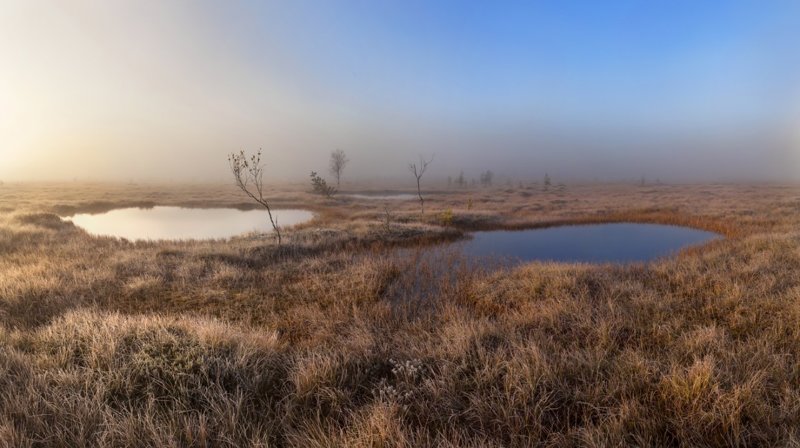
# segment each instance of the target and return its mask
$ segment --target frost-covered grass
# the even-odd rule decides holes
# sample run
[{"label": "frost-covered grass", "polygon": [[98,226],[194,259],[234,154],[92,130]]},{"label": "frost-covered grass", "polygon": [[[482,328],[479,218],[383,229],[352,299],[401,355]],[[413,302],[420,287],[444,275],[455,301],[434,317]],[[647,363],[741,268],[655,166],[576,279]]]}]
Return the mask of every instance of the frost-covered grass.
[{"label": "frost-covered grass", "polygon": [[[53,212],[108,209],[120,204],[245,205],[233,188],[216,186],[0,185],[0,442],[10,446],[551,446],[667,445],[671,446],[796,445],[800,438],[800,188],[762,185],[569,186],[544,192],[539,186],[451,191],[431,194],[422,218],[415,203],[393,202],[392,221],[385,223],[383,204],[374,200],[322,200],[289,185],[277,192],[278,204],[315,209],[317,220],[286,232],[286,243],[279,248],[269,237],[251,236],[225,241],[135,243],[91,236],[56,217]],[[452,257],[416,257],[415,246],[460,237],[464,229],[518,227],[623,220],[685,224],[725,233],[729,237],[649,265],[604,266],[534,263],[511,269],[483,270]],[[453,217],[445,228],[438,218],[448,209]]]}]

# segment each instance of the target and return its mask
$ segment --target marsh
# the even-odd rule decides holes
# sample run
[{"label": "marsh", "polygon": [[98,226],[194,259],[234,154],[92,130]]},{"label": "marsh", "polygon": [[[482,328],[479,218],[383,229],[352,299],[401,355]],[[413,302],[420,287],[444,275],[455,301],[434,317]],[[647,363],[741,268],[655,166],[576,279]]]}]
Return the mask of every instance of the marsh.
[{"label": "marsh", "polygon": [[[154,445],[214,443],[237,446],[371,446],[362,439],[395,441],[402,446],[460,445],[463,440],[487,440],[498,446],[533,445],[544,439],[576,445],[589,436],[616,445],[662,445],[787,444],[794,437],[784,429],[800,424],[800,413],[791,404],[799,394],[794,364],[800,357],[797,294],[800,289],[797,225],[800,189],[791,186],[705,185],[642,187],[618,185],[569,185],[559,192],[530,188],[465,188],[434,195],[424,216],[414,201],[399,201],[388,223],[380,203],[319,198],[294,185],[274,187],[277,208],[311,209],[315,219],[287,229],[282,246],[266,232],[263,238],[133,241],[95,236],[57,215],[113,210],[152,200],[169,207],[241,208],[241,196],[232,185],[102,185],[7,183],[0,191],[0,386],[0,437],[25,447],[37,440],[58,440],[67,445]],[[539,227],[602,225],[614,223],[677,225],[723,235],[644,264],[524,263],[495,270],[421,257],[391,257],[398,246],[421,250],[480,231],[502,232]],[[453,220],[445,227],[440,218],[446,210]],[[444,267],[450,274],[446,283],[439,274]]]},{"label": "marsh", "polygon": [[182,1],[0,0],[0,447],[387,448],[748,447],[800,445],[800,2],[647,1]]}]

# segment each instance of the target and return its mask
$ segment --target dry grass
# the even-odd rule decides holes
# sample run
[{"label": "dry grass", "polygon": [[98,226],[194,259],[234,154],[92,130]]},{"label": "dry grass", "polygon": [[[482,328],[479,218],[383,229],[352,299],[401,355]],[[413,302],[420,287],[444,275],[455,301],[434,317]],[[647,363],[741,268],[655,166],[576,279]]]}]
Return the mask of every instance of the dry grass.
[{"label": "dry grass", "polygon": [[[300,186],[282,186],[277,195],[280,206],[313,208],[319,218],[288,232],[284,248],[258,236],[203,242],[131,242],[89,236],[52,213],[110,209],[123,204],[245,205],[232,187],[168,186],[6,184],[0,187],[0,445],[12,446],[620,446],[734,446],[799,445],[800,429],[800,188],[786,186],[706,185],[669,186],[579,185],[544,192],[536,186],[431,193],[424,218],[416,215],[416,202],[394,203],[396,222],[382,224],[383,201],[344,199],[325,201],[306,194]],[[411,250],[395,256],[394,248],[457,238],[467,229],[528,227],[604,221],[634,221],[685,224],[725,233],[728,238],[652,264],[623,266],[533,263],[512,269],[483,270],[458,262],[458,256],[419,257]],[[443,211],[452,210],[452,227],[439,226]]]}]

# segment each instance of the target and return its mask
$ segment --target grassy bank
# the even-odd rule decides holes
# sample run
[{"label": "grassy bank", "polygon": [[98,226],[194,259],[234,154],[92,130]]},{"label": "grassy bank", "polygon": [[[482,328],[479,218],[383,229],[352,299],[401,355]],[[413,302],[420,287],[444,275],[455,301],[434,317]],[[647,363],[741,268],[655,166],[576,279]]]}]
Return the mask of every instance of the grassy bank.
[{"label": "grassy bank", "polygon": [[[667,445],[671,446],[790,445],[800,443],[800,188],[764,185],[701,185],[667,186],[584,185],[544,190],[539,186],[439,191],[426,200],[426,216],[419,217],[415,203],[341,198],[332,202],[308,195],[301,186],[282,186],[274,192],[278,206],[312,208],[316,220],[287,231],[287,244],[279,248],[269,237],[251,235],[226,241],[180,242],[132,242],[90,236],[54,214],[105,210],[123,205],[247,206],[232,187],[219,186],[80,185],[8,184],[0,186],[0,443],[15,446],[547,446]],[[616,221],[656,222],[689,225],[719,232],[728,238],[649,265],[602,266],[536,263],[512,269],[484,270],[458,262],[458,254],[433,259],[414,256],[414,246],[460,238],[465,230]],[[396,246],[412,248],[405,256],[391,256]],[[454,218],[442,227],[446,210]],[[436,277],[449,264],[447,278]]]}]

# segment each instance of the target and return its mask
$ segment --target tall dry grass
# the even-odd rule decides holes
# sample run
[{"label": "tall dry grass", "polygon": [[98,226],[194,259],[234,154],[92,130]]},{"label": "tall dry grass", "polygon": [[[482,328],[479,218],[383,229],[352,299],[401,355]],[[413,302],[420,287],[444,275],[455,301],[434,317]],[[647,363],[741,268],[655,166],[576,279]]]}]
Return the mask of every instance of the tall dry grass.
[{"label": "tall dry grass", "polygon": [[[144,201],[189,205],[235,205],[240,199],[223,188],[195,187],[3,185],[0,190],[0,442],[8,446],[787,446],[800,444],[800,235],[800,188],[777,186],[573,186],[543,193],[538,187],[433,193],[425,218],[414,213],[414,204],[396,204],[396,219],[388,228],[381,221],[381,203],[344,199],[325,201],[308,198],[300,188],[284,187],[279,196],[288,207],[303,204],[319,212],[318,220],[287,232],[288,248],[278,248],[267,238],[253,236],[225,241],[187,242],[130,242],[90,236],[52,214],[60,210],[94,210]],[[514,268],[482,269],[449,254],[433,257],[417,254],[415,244],[457,238],[461,229],[512,227],[622,220],[689,224],[725,233],[729,238],[651,264],[626,266],[535,263]],[[438,227],[437,214],[453,210],[452,228]]]}]

